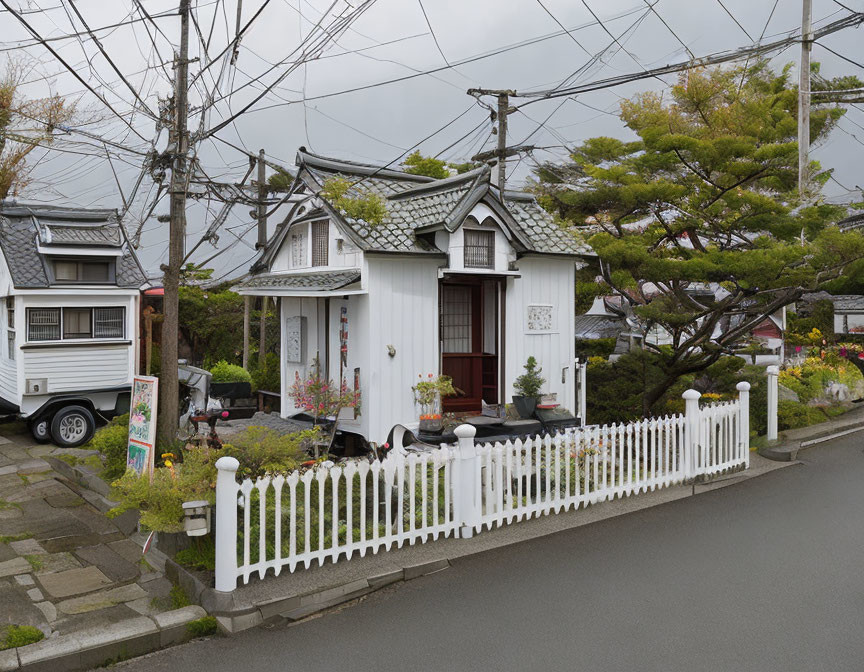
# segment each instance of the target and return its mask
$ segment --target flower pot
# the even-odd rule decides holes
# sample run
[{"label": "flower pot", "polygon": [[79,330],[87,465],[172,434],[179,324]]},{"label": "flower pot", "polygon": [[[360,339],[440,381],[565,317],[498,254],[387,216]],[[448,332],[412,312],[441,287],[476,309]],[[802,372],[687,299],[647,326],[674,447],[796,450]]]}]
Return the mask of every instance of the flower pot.
[{"label": "flower pot", "polygon": [[515,394],[512,398],[514,406],[516,409],[520,417],[524,419],[529,419],[533,418],[536,408],[538,399],[536,397],[516,396]]},{"label": "flower pot", "polygon": [[419,410],[419,429],[421,432],[432,433],[440,432],[443,428],[443,421],[442,402],[440,393],[435,392],[430,399],[418,400]]}]

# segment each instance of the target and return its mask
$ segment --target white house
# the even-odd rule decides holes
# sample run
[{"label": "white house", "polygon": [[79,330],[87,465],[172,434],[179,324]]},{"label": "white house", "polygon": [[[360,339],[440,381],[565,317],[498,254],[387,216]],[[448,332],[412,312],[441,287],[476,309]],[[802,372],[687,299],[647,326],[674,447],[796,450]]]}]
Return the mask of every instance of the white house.
[{"label": "white house", "polygon": [[[243,295],[279,297],[281,305],[282,413],[286,418],[298,412],[288,392],[296,374],[305,375],[317,355],[327,376],[361,391],[362,412],[343,411],[339,426],[373,441],[384,441],[393,425],[417,419],[411,386],[429,373],[450,375],[463,394],[445,401],[445,411],[480,412],[482,403],[509,403],[514,381],[529,356],[535,356],[547,381],[543,392],[556,394],[559,404],[573,410],[575,391],[574,352],[574,270],[580,258],[591,250],[556,224],[529,194],[507,191],[503,201],[486,167],[441,180],[385,168],[319,157],[300,148],[297,159],[298,173],[291,190],[294,209],[271,237],[249,280],[236,288]],[[376,194],[385,199],[387,214],[379,225],[347,218],[330,202],[318,194],[327,179],[340,176],[352,182],[351,195]]]},{"label": "white house", "polygon": [[125,239],[115,210],[90,210],[38,205],[2,204],[0,210],[0,305],[0,410],[28,418],[34,436],[41,441],[51,438],[62,445],[77,445],[89,439],[97,416],[125,412],[138,358],[138,302],[145,276]]},{"label": "white house", "polygon": [[834,332],[837,335],[848,334],[860,334],[864,333],[864,296],[856,295],[837,295],[830,298],[834,305]]}]

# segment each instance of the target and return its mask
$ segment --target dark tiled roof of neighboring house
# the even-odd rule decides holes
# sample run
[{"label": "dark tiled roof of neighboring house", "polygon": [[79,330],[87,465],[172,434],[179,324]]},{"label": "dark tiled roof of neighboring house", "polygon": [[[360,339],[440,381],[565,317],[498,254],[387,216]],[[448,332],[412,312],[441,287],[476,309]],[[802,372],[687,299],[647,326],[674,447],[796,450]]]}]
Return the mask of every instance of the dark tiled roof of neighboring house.
[{"label": "dark tiled roof of neighboring house", "polygon": [[621,317],[598,315],[577,315],[574,324],[574,337],[577,339],[584,339],[589,340],[605,338],[616,338],[621,333],[629,330],[630,326],[625,318]]},{"label": "dark tiled roof of neighboring house", "polygon": [[308,291],[330,291],[343,288],[359,281],[361,277],[361,271],[357,269],[322,271],[310,273],[274,273],[257,275],[236,286],[237,289],[275,289],[290,288]]},{"label": "dark tiled roof of neighboring house", "polygon": [[0,206],[0,247],[8,265],[14,286],[18,288],[47,288],[50,284],[43,256],[37,249],[38,245],[62,246],[67,248],[63,253],[74,255],[75,248],[104,247],[114,247],[123,250],[122,256],[117,257],[116,274],[116,286],[127,288],[139,288],[146,283],[146,278],[132,252],[123,246],[122,231],[115,210],[94,210],[22,204]]},{"label": "dark tiled roof of neighboring house", "polygon": [[830,298],[834,305],[834,310],[838,312],[864,312],[864,296],[860,295],[837,295]]}]

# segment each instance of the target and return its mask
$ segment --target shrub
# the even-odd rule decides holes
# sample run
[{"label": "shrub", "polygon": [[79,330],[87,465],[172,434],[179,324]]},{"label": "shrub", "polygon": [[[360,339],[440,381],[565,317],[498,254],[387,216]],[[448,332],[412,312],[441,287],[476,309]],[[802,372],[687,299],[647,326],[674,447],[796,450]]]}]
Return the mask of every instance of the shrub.
[{"label": "shrub", "polygon": [[249,372],[241,366],[229,363],[224,360],[221,360],[211,368],[212,382],[217,383],[251,382],[252,378]]},{"label": "shrub", "polygon": [[1,635],[0,638],[0,650],[5,650],[24,646],[41,641],[44,637],[44,633],[36,627],[28,626],[10,625],[5,628],[5,631],[0,630]]},{"label": "shrub", "polygon": [[[384,199],[380,196],[371,192],[363,193],[356,189],[354,184],[342,177],[331,177],[326,180],[318,195],[327,200],[344,214],[348,219],[361,220],[372,226],[376,226],[382,223],[388,214]],[[352,189],[355,193],[351,195]]]},{"label": "shrub", "polygon": [[218,624],[216,618],[211,616],[206,616],[199,619],[187,623],[187,631],[192,638],[214,635],[218,630]]},{"label": "shrub", "polygon": [[263,363],[256,364],[252,372],[252,379],[253,385],[256,390],[263,390],[271,392],[281,392],[281,365],[279,357],[276,353],[267,353]]},{"label": "shrub", "polygon": [[98,451],[103,459],[104,468],[100,475],[105,480],[110,482],[122,476],[126,470],[126,465],[128,438],[129,413],[114,418],[105,426],[96,431],[93,437],[83,448]]},{"label": "shrub", "polygon": [[514,392],[518,395],[526,397],[535,397],[539,396],[542,385],[547,381],[541,376],[542,368],[537,367],[537,361],[533,356],[529,356],[525,365],[524,364],[525,373],[516,378],[514,382]]},{"label": "shrub", "polygon": [[215,542],[211,536],[196,537],[196,543],[176,553],[175,559],[179,564],[192,569],[212,571],[215,570]]},{"label": "shrub", "polygon": [[576,355],[582,359],[589,359],[592,357],[600,357],[606,360],[614,351],[616,343],[616,338],[603,338],[601,339],[576,339],[576,345],[575,349]]},{"label": "shrub", "polygon": [[225,444],[220,454],[235,457],[239,462],[238,477],[254,479],[272,473],[286,473],[295,469],[309,458],[307,449],[319,436],[319,428],[288,434],[282,434],[269,428],[253,426],[230,438]]},{"label": "shrub", "polygon": [[820,409],[816,407],[812,407],[797,402],[784,400],[778,402],[778,429],[780,431],[805,427],[813,424],[817,424],[826,420],[826,414]]}]

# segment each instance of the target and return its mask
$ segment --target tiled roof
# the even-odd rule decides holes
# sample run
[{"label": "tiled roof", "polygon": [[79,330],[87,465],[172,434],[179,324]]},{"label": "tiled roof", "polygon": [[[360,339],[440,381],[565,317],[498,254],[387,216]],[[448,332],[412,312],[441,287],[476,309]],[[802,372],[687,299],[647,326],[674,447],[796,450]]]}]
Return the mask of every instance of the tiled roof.
[{"label": "tiled roof", "polygon": [[338,161],[310,154],[301,149],[298,156],[299,175],[316,193],[329,177],[343,177],[354,183],[348,195],[359,196],[373,192],[386,200],[387,215],[381,223],[375,225],[359,220],[353,220],[340,215],[365,250],[425,253],[441,253],[417,235],[417,231],[440,225],[452,231],[460,225],[473,206],[482,200],[496,204],[501,211],[505,226],[510,227],[525,250],[550,254],[589,255],[593,253],[585,242],[557,224],[551,215],[541,208],[530,194],[506,192],[502,209],[499,193],[490,183],[490,170],[485,166],[463,174],[440,180],[362,164]]},{"label": "tiled roof", "polygon": [[630,328],[625,318],[620,317],[597,315],[577,315],[574,324],[574,334],[576,339],[586,339],[590,340],[604,338],[617,338],[619,334],[626,331]]},{"label": "tiled roof", "polygon": [[[71,255],[76,247],[110,246],[121,247],[121,233],[116,211],[76,209],[36,205],[14,205],[0,207],[0,247],[8,265],[14,286],[18,288],[44,288],[50,285],[43,258],[37,249],[38,244],[54,244],[67,246]],[[117,259],[116,274],[116,285],[125,288],[139,288],[147,281],[132,253],[128,249]]]},{"label": "tiled roof", "polygon": [[254,276],[248,280],[236,286],[236,289],[275,289],[290,288],[308,291],[330,291],[343,288],[360,280],[361,272],[358,268],[342,270],[323,271],[297,274],[262,274]]},{"label": "tiled roof", "polygon": [[833,302],[835,311],[845,312],[848,311],[864,311],[864,296],[860,295],[838,295],[830,297],[832,302]]}]

